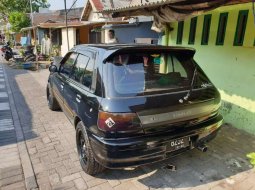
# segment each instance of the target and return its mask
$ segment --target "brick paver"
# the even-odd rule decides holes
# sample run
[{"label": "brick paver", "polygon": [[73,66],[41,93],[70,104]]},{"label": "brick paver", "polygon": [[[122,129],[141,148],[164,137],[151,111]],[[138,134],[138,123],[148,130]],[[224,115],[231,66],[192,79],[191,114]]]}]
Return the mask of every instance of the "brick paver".
[{"label": "brick paver", "polygon": [[[100,189],[104,190],[109,189],[121,190],[166,189],[176,189],[180,190],[187,189],[239,189],[244,190],[255,189],[255,172],[249,162],[246,158],[246,154],[255,151],[255,137],[236,129],[226,124],[216,139],[208,145],[209,149],[207,153],[202,153],[197,150],[193,150],[166,161],[140,167],[134,169],[130,168],[123,170],[107,170],[102,174],[95,177],[90,176],[84,173],[81,168],[78,160],[75,142],[75,131],[73,127],[62,112],[53,112],[48,109],[47,104],[45,91],[47,82],[48,71],[32,72],[21,70],[17,70],[6,68],[9,80],[14,97],[21,125],[26,139],[26,143],[38,185],[40,189]],[[163,168],[167,164],[173,164],[177,167],[177,171],[171,171]],[[11,185],[20,185],[16,183]]]},{"label": "brick paver", "polygon": [[3,66],[4,65],[0,64],[0,189],[4,190],[5,189],[25,189],[24,177],[21,162],[17,144],[17,140],[11,111],[10,107],[9,98],[7,91],[6,81],[5,80]]}]

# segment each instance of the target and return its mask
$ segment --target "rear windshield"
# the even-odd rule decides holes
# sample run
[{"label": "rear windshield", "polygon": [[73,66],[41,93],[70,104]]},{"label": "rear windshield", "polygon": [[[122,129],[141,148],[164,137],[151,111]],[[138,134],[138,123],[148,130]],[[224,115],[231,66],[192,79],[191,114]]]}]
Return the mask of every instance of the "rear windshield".
[{"label": "rear windshield", "polygon": [[[125,53],[114,55],[107,63],[107,74],[108,80],[107,84],[108,88],[108,93],[110,97],[130,97],[164,93],[173,91],[180,90],[190,89],[190,87],[194,72],[196,64],[190,56],[185,56],[185,54],[177,53],[170,53],[148,52],[146,53]],[[196,80],[194,84],[194,88],[202,82],[197,76],[203,76],[201,79],[207,82],[208,80],[206,76],[202,72],[199,68],[196,73]]]}]

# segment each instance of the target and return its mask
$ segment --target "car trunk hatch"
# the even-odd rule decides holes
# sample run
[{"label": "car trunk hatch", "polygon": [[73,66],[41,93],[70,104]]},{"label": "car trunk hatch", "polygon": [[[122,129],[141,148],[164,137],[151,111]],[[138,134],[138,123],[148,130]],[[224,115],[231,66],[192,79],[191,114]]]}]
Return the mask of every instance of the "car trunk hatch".
[{"label": "car trunk hatch", "polygon": [[181,127],[185,127],[194,125],[199,123],[208,119],[216,114],[219,108],[220,104],[217,98],[202,97],[200,90],[195,91],[188,101],[180,104],[180,100],[183,96],[183,93],[165,96],[164,98],[171,100],[171,104],[167,104],[166,101],[160,101],[160,104],[151,106],[149,99],[144,106],[144,109],[136,110],[136,112],[140,120],[143,129],[145,134],[158,132],[163,131],[168,131],[175,130]]}]

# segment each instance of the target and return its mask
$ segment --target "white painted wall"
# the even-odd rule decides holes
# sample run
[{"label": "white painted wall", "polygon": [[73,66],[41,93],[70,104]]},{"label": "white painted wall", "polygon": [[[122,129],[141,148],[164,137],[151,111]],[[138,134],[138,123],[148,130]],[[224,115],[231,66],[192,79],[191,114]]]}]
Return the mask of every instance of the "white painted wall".
[{"label": "white painted wall", "polygon": [[[62,40],[61,51],[61,55],[64,56],[68,51],[67,37],[66,28],[63,28],[62,31]],[[70,49],[74,47],[76,44],[76,28],[68,28],[69,42],[69,47]]]},{"label": "white painted wall", "polygon": [[88,18],[88,21],[106,21],[105,17],[104,19],[101,13],[96,13],[92,11],[91,11]]}]

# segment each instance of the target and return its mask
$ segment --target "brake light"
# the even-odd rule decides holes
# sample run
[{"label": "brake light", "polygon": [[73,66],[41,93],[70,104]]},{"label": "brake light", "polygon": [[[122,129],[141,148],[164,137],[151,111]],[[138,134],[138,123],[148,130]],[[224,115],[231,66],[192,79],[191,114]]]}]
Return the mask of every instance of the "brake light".
[{"label": "brake light", "polygon": [[98,128],[103,131],[112,132],[126,132],[130,131],[139,130],[140,126],[140,121],[136,114],[134,113],[111,113],[107,112],[99,111],[98,124]]}]

